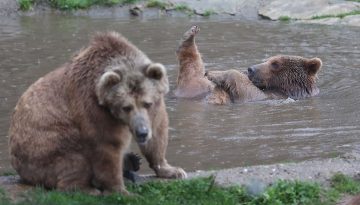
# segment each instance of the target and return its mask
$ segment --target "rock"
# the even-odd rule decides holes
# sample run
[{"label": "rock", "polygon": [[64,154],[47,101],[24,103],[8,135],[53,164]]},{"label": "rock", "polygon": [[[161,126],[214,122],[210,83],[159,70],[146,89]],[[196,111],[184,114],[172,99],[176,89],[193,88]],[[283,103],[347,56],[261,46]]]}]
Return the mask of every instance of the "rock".
[{"label": "rock", "polygon": [[131,6],[129,10],[130,14],[134,16],[140,16],[142,14],[143,10],[143,5],[133,5],[135,6]]},{"label": "rock", "polygon": [[0,0],[0,16],[3,15],[9,15],[18,11],[19,9],[19,5],[17,1],[15,0]]},{"label": "rock", "polygon": [[184,4],[188,6],[189,8],[193,9],[195,14],[200,15],[204,15],[205,13],[212,12],[218,14],[225,14],[233,16],[239,16],[243,18],[250,19],[257,19],[258,17],[257,12],[259,7],[262,0],[206,0],[170,0],[175,5]]},{"label": "rock", "polygon": [[335,17],[331,18],[327,18],[314,20],[301,20],[298,22],[303,23],[320,24],[329,25],[341,25],[356,26],[360,26],[360,15],[350,15],[352,16],[347,16],[343,18],[337,18]]},{"label": "rock", "polygon": [[360,3],[356,2],[349,1],[329,0],[316,0],[318,1],[310,0],[295,1],[281,0],[270,0],[265,2],[260,7],[258,12],[261,17],[273,20],[278,20],[280,17],[285,16],[289,17],[292,19],[308,20],[315,16],[336,15],[356,11],[360,10]]}]

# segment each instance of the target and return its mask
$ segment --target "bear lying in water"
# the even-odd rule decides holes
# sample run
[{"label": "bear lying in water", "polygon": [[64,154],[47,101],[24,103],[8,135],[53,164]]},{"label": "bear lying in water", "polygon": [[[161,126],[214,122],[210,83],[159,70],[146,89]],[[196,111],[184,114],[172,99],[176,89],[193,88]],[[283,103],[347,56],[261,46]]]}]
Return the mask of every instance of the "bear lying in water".
[{"label": "bear lying in water", "polygon": [[272,57],[263,63],[249,67],[247,74],[235,70],[221,71],[211,71],[205,72],[204,64],[195,42],[195,36],[200,30],[198,26],[194,26],[184,34],[177,51],[177,56],[180,66],[179,70],[175,95],[180,98],[200,98],[206,97],[208,103],[217,104],[226,104],[232,102],[242,102],[255,101],[272,98],[287,97],[298,99],[314,96],[318,94],[319,90],[316,85],[317,74],[323,64],[319,58],[315,58],[309,59],[297,56],[291,56],[281,55]]}]

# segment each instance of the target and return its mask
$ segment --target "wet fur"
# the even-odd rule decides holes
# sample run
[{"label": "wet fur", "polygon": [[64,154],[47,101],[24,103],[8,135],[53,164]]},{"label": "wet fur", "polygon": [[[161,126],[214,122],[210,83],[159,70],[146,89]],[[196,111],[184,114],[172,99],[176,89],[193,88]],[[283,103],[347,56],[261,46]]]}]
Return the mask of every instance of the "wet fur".
[{"label": "wet fur", "polygon": [[308,59],[300,56],[293,56],[280,55],[269,58],[266,62],[252,66],[249,70],[248,75],[251,81],[258,87],[269,93],[273,93],[295,99],[300,99],[317,95],[319,90],[316,84],[317,74],[322,67],[322,63],[321,59],[317,58]]},{"label": "wet fur", "polygon": [[263,99],[263,95],[258,88],[252,85],[247,76],[234,70],[226,71],[209,71],[205,73],[205,70],[201,55],[195,43],[195,36],[199,30],[198,26],[194,26],[185,33],[180,43],[177,53],[179,64],[179,70],[176,90],[174,94],[178,97],[187,98],[206,98],[207,103],[214,104],[226,104],[238,102],[245,102],[259,99]]}]

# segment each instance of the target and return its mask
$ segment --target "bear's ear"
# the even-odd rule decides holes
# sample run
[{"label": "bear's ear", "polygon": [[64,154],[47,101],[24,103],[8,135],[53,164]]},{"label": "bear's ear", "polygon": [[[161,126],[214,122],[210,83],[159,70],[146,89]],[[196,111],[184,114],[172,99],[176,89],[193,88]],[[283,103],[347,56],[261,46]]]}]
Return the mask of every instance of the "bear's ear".
[{"label": "bear's ear", "polygon": [[145,70],[145,75],[150,78],[153,79],[157,80],[161,80],[165,75],[166,77],[166,70],[164,66],[162,64],[158,63],[151,63]]},{"label": "bear's ear", "polygon": [[100,106],[104,104],[104,97],[107,90],[113,86],[121,82],[122,76],[121,78],[121,74],[113,71],[107,71],[101,76],[96,85],[96,94],[98,98]]},{"label": "bear's ear", "polygon": [[322,62],[320,58],[313,58],[308,60],[307,60],[306,64],[305,69],[309,75],[316,75],[316,73],[320,70],[322,66]]},{"label": "bear's ear", "polygon": [[166,69],[165,68],[162,64],[158,63],[153,63],[149,65],[149,66],[145,68],[144,73],[145,76],[151,79],[157,80],[159,83],[159,88],[161,92],[167,93],[169,90],[169,85],[167,77]]}]

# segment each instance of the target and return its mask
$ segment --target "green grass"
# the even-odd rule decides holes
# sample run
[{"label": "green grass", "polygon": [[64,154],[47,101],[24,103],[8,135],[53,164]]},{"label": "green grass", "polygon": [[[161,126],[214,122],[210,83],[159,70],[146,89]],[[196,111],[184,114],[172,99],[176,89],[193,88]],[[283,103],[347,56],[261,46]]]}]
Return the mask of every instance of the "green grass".
[{"label": "green grass", "polygon": [[289,21],[292,19],[288,16],[280,16],[278,19],[278,20],[283,21]]},{"label": "green grass", "polygon": [[210,10],[205,10],[203,14],[201,15],[205,17],[206,17],[210,16],[214,14],[218,14],[213,10],[209,9]]},{"label": "green grass", "polygon": [[33,4],[40,2],[44,2],[48,3],[51,7],[62,10],[84,9],[91,7],[89,6],[98,5],[111,6],[117,4],[133,4],[141,0],[17,0],[19,1],[20,9],[25,11],[30,9],[31,8]]},{"label": "green grass", "polygon": [[147,7],[152,8],[158,8],[164,10],[170,6],[170,4],[161,0],[148,0],[147,4],[146,5]]},{"label": "green grass", "polygon": [[4,171],[6,172],[2,172],[0,175],[1,176],[13,176],[18,174],[14,171]]},{"label": "green grass", "polygon": [[356,181],[349,177],[339,173],[336,173],[331,179],[331,187],[332,187],[337,191],[340,193],[355,194],[360,193],[360,182],[358,181]]},{"label": "green grass", "polygon": [[360,0],[345,0],[348,1],[359,2],[360,4]]},{"label": "green grass", "polygon": [[344,13],[339,14],[335,15],[326,15],[314,16],[310,19],[316,20],[318,19],[331,18],[343,18],[347,16],[354,15],[360,15],[360,10],[357,10],[355,11]]},{"label": "green grass", "polygon": [[128,190],[137,196],[125,197],[117,194],[101,197],[90,196],[79,192],[64,193],[55,191],[48,191],[38,188],[26,194],[22,200],[12,203],[0,189],[0,204],[23,205],[60,205],[64,204],[77,205],[101,205],[110,204],[155,205],[159,204],[170,205],[182,204],[225,205],[241,204],[246,205],[309,205],[329,205],[336,204],[336,200],[338,200],[342,193],[355,194],[360,192],[360,183],[347,176],[340,174],[336,174],[331,180],[331,188],[323,188],[318,184],[309,182],[291,181],[281,180],[254,196],[247,193],[246,189],[240,186],[224,187],[219,186],[214,182],[214,177],[200,178],[188,180],[177,180],[166,182],[154,181],[139,185],[135,185],[131,184],[127,186]]},{"label": "green grass", "polygon": [[18,0],[19,5],[21,10],[26,11],[31,9],[32,7],[33,1],[31,0]]},{"label": "green grass", "polygon": [[174,9],[177,11],[186,11],[184,12],[188,11],[191,11],[191,9],[188,5],[184,4],[178,4],[176,5],[175,5]]}]

